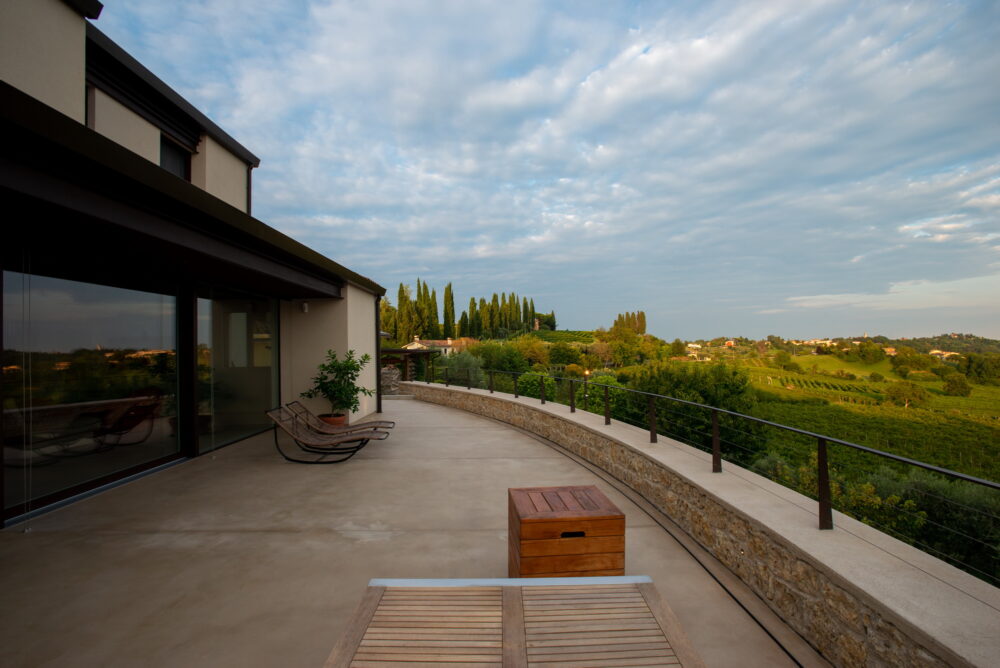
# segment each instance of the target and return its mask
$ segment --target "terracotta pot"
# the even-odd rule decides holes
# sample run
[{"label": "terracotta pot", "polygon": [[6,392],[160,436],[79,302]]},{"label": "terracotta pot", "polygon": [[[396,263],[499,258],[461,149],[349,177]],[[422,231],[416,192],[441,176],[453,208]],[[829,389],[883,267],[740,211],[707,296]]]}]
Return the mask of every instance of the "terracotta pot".
[{"label": "terracotta pot", "polygon": [[318,416],[325,422],[331,425],[337,426],[341,426],[345,424],[347,418],[346,414],[322,414]]}]

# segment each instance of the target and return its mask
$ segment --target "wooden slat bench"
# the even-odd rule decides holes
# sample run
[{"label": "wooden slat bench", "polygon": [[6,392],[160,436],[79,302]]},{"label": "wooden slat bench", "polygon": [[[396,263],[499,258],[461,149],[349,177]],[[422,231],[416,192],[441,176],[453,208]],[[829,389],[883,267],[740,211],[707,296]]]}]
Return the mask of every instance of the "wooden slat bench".
[{"label": "wooden slat bench", "polygon": [[509,666],[681,666],[695,668],[703,666],[669,607],[663,601],[647,576],[614,577],[444,580],[372,580],[349,626],[327,660],[326,667],[393,666],[411,668],[436,665]]}]

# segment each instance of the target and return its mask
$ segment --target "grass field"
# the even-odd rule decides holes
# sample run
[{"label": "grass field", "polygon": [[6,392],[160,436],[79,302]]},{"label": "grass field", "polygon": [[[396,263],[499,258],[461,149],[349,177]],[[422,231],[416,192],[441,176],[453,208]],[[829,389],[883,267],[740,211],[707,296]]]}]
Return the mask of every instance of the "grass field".
[{"label": "grass field", "polygon": [[564,343],[580,343],[589,344],[594,342],[593,334],[591,331],[561,330],[549,331],[551,330],[537,330],[529,333],[540,339],[549,343],[563,342]]},{"label": "grass field", "polygon": [[888,379],[901,380],[893,371],[888,358],[875,364],[870,365],[859,362],[851,362],[845,361],[833,355],[797,355],[792,357],[793,361],[797,363],[805,370],[811,370],[814,365],[818,370],[832,373],[838,370],[843,370],[861,377],[866,377],[875,371]]}]

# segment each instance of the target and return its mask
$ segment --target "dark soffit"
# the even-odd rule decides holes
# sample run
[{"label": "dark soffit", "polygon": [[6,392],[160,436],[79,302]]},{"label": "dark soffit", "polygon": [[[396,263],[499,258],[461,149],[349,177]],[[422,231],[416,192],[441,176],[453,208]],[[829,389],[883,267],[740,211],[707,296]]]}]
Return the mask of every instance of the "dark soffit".
[{"label": "dark soffit", "polygon": [[98,18],[103,8],[103,4],[96,0],[63,0],[63,3],[84,17],[93,20]]}]

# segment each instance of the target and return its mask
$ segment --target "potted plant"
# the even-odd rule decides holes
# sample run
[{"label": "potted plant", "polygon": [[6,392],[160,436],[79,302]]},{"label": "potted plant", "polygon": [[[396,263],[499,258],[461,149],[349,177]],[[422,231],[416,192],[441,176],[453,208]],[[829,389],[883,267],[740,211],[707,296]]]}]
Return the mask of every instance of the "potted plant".
[{"label": "potted plant", "polygon": [[318,366],[318,373],[313,379],[313,387],[300,395],[304,398],[324,397],[331,404],[331,413],[319,415],[323,420],[331,424],[344,424],[348,413],[355,411],[359,408],[359,393],[370,397],[375,393],[371,390],[355,384],[363,368],[372,359],[367,353],[356,359],[354,350],[348,350],[343,360],[338,359],[337,353],[333,350],[328,350],[326,360]]}]

